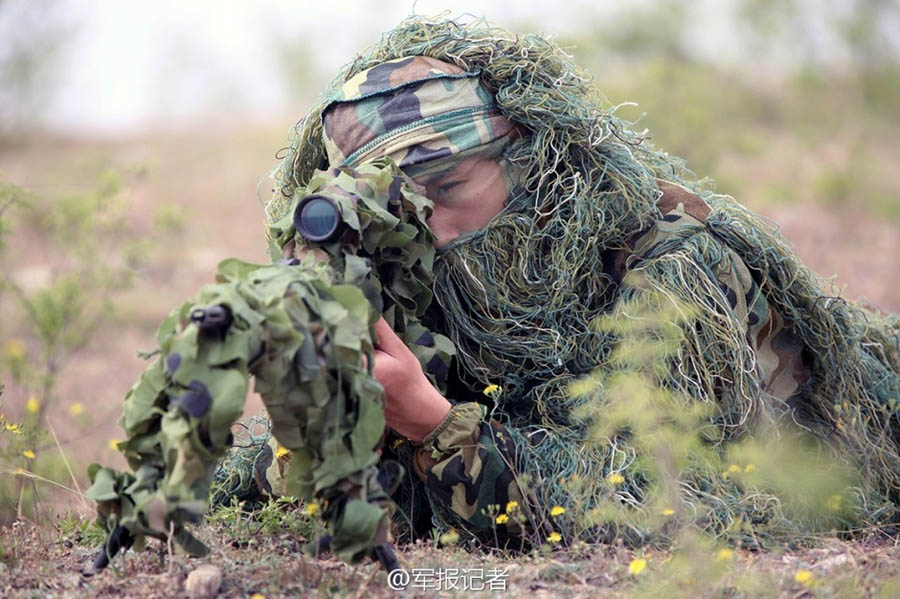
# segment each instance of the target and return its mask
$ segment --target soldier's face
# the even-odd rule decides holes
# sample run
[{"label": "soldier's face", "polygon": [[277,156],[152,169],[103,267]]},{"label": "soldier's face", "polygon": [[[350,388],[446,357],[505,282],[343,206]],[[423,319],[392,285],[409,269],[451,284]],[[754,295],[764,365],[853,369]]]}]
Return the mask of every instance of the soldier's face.
[{"label": "soldier's face", "polygon": [[484,226],[501,211],[508,196],[507,182],[503,175],[501,165],[494,159],[474,156],[460,160],[455,166],[444,171],[412,178],[415,182],[425,188],[425,196],[434,201],[434,211],[428,223],[436,236],[435,246],[439,248],[446,245],[464,233],[476,231]]}]

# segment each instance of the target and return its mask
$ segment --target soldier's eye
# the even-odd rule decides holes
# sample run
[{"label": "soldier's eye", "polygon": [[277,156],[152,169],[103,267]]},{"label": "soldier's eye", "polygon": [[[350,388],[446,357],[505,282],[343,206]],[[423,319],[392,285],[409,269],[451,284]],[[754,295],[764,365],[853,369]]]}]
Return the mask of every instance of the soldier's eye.
[{"label": "soldier's eye", "polygon": [[454,188],[462,184],[462,181],[453,181],[455,182],[450,182],[442,184],[437,187],[437,194],[445,194]]}]

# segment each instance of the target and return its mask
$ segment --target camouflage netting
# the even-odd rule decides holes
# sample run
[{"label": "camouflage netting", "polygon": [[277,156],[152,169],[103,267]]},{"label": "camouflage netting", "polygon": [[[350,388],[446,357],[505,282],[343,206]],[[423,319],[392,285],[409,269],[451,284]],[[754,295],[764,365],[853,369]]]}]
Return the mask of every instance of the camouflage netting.
[{"label": "camouflage netting", "polygon": [[[664,388],[719,407],[703,434],[711,445],[722,447],[770,424],[796,423],[862,472],[856,507],[840,524],[847,528],[892,520],[900,491],[898,400],[900,396],[900,318],[877,314],[826,293],[825,287],[772,228],[727,196],[718,195],[686,169],[683,161],[656,149],[618,117],[588,76],[554,43],[536,35],[516,35],[477,21],[464,26],[449,20],[412,17],[401,24],[345,67],[306,118],[298,123],[277,176],[281,187],[267,208],[271,223],[284,214],[291,194],[325,164],[320,115],[331,94],[350,76],[384,61],[408,55],[428,55],[481,73],[506,117],[524,126],[529,134],[511,144],[506,157],[523,169],[522,178],[505,211],[484,228],[455,241],[436,263],[436,295],[467,379],[504,388],[494,414],[525,440],[543,431],[550,434],[534,451],[540,501],[574,510],[575,493],[552,481],[583,480],[578,496],[595,506],[605,501],[623,501],[639,513],[646,496],[646,478],[627,435],[591,442],[587,425],[569,415],[572,408],[602,400],[603,389],[576,397],[567,392],[571,383],[602,365],[616,344],[616,335],[590,326],[599,313],[627,316],[623,300],[640,298],[648,288],[692,307],[695,315],[679,324],[683,336],[669,372],[658,381]],[[725,247],[745,263],[766,299],[802,343],[812,376],[789,403],[776,398],[760,383],[754,353],[747,347],[745,323],[729,322],[700,279],[715,282]],[[702,528],[719,535],[740,519],[751,522],[758,535],[783,538],[808,527],[782,511],[778,499],[759,490],[748,490],[702,464],[684,473],[680,493]],[[670,240],[663,259],[643,263],[640,285],[614,280],[603,258],[627,249],[636,233],[649,229],[660,217],[658,179],[670,180],[698,194],[711,209],[702,230]],[[617,532],[641,542],[654,532],[638,521],[621,531],[601,524],[581,531],[587,540],[604,539]],[[605,476],[621,472],[625,481],[611,492]]]},{"label": "camouflage netting", "polygon": [[232,446],[215,471],[209,498],[210,506],[225,506],[234,498],[239,498],[244,501],[246,510],[258,507],[267,499],[260,490],[256,480],[260,472],[264,473],[271,463],[274,457],[271,451],[265,450],[271,437],[271,423],[267,418],[256,416],[237,423],[232,427],[235,432]]},{"label": "camouflage netting", "polygon": [[[293,200],[296,210],[270,228],[277,246],[295,250],[308,226],[322,221],[304,217],[304,207],[326,205],[330,211],[332,230],[319,247],[330,260],[309,254],[286,257],[273,265],[254,265],[232,258],[220,262],[215,281],[170,313],[157,332],[159,349],[146,356],[152,360],[125,398],[121,423],[128,438],[119,443],[131,470],[122,472],[93,463],[88,470],[92,484],[85,494],[97,502],[98,522],[111,534],[87,575],[101,571],[120,549],[142,544],[149,538],[172,540],[193,555],[205,555],[209,549],[188,530],[207,510],[213,478],[217,484],[211,501],[221,503],[289,494],[318,504],[329,533],[328,547],[343,560],[353,563],[371,555],[391,570],[397,563],[390,545],[391,487],[401,470],[397,464],[380,460],[385,427],[384,391],[372,375],[374,364],[373,327],[380,316],[399,335],[432,383],[441,390],[455,352],[449,339],[426,329],[418,319],[432,300],[434,238],[424,224],[433,202],[413,191],[390,157],[347,168],[319,172]],[[266,420],[249,421],[234,448],[232,425],[242,412],[251,376],[271,418],[271,438]],[[281,486],[269,486],[270,472],[278,472]],[[214,477],[215,464],[228,450],[232,451]]]}]

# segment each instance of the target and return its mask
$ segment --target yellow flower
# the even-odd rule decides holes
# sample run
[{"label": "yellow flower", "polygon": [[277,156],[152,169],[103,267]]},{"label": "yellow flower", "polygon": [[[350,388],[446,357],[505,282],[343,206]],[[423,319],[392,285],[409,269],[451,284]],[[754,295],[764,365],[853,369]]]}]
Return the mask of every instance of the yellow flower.
[{"label": "yellow flower", "polygon": [[39,412],[40,408],[40,403],[35,396],[30,396],[26,402],[26,408],[28,412],[34,414]]},{"label": "yellow flower", "polygon": [[553,518],[554,517],[564,514],[566,510],[563,506],[556,505],[551,508],[550,514]]},{"label": "yellow flower", "polygon": [[484,388],[483,393],[487,396],[495,399],[501,395],[502,391],[502,387],[495,384],[491,384]]},{"label": "yellow flower", "polygon": [[547,540],[551,543],[555,544],[560,542],[562,538],[559,532],[553,531],[547,538]]},{"label": "yellow flower", "polygon": [[264,595],[261,593],[255,593],[250,596],[250,599],[266,599],[265,595]]},{"label": "yellow flower", "polygon": [[826,509],[833,512],[838,512],[841,508],[842,496],[838,494],[834,494],[826,499],[825,504]]},{"label": "yellow flower", "polygon": [[611,474],[606,477],[607,482],[614,485],[619,485],[625,482],[625,479],[623,475],[617,472]]},{"label": "yellow flower", "polygon": [[279,459],[283,457],[291,454],[290,450],[280,445],[279,445],[277,450],[276,451],[276,458]]},{"label": "yellow flower", "polygon": [[756,466],[754,466],[748,470],[742,469],[739,465],[735,464],[731,464],[726,471],[722,472],[722,477],[727,480],[731,474],[737,474],[743,471],[747,471],[754,470]]},{"label": "yellow flower", "polygon": [[25,347],[23,342],[16,338],[11,338],[4,343],[4,351],[7,357],[14,360],[24,358],[25,354]]},{"label": "yellow flower", "polygon": [[35,455],[34,451],[30,450],[31,449],[27,449],[22,452],[23,456],[28,459],[34,459]]},{"label": "yellow flower", "polygon": [[806,587],[810,587],[814,584],[815,580],[813,575],[810,571],[803,569],[796,571],[794,578],[794,581]]},{"label": "yellow flower", "polygon": [[314,516],[320,512],[320,504],[313,502],[306,504],[305,511],[306,516]]},{"label": "yellow flower", "polygon": [[506,514],[501,514],[496,517],[496,523],[498,524],[502,524],[506,523],[509,519],[509,516]]},{"label": "yellow flower", "polygon": [[518,504],[519,505],[517,501],[513,500],[514,501],[509,501],[506,505],[506,513],[510,513],[514,511],[518,508]]},{"label": "yellow flower", "polygon": [[440,541],[442,545],[452,545],[456,544],[459,540],[459,533],[454,529],[452,528],[445,533],[440,536]]},{"label": "yellow flower", "polygon": [[753,464],[747,464],[744,469],[744,473],[748,473],[756,470],[756,466]]},{"label": "yellow flower", "polygon": [[119,450],[118,446],[119,440],[110,438],[108,441],[108,448],[113,451],[117,451]]},{"label": "yellow flower", "polygon": [[727,548],[722,548],[717,552],[715,557],[716,561],[726,561],[732,559],[734,554],[734,550]]},{"label": "yellow flower", "polygon": [[671,508],[664,508],[662,511],[662,515],[666,516],[670,516],[675,514],[675,510]]},{"label": "yellow flower", "polygon": [[78,416],[84,413],[85,409],[83,404],[76,402],[69,407],[70,414],[74,416]]},{"label": "yellow flower", "polygon": [[628,573],[632,575],[637,575],[644,571],[647,565],[646,559],[642,558],[636,558],[631,561],[628,566]]},{"label": "yellow flower", "polygon": [[19,435],[22,434],[21,425],[17,423],[5,422],[5,429],[15,435]]}]

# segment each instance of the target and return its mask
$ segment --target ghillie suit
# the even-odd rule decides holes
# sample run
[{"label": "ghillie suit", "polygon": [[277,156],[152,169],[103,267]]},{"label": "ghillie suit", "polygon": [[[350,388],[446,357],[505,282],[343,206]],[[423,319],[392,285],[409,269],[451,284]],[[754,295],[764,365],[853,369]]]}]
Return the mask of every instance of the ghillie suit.
[{"label": "ghillie suit", "polygon": [[[322,505],[333,551],[351,563],[371,555],[390,568],[397,566],[390,548],[389,525],[393,505],[387,496],[399,472],[378,459],[385,432],[382,388],[372,376],[373,352],[372,327],[381,314],[407,343],[435,384],[441,385],[454,350],[447,339],[427,331],[417,319],[431,301],[433,236],[425,224],[432,203],[411,190],[395,164],[387,160],[359,166],[319,172],[292,199],[292,212],[270,227],[280,247],[293,247],[300,236],[316,238],[328,255],[327,262],[308,254],[302,262],[296,256],[271,265],[254,265],[231,259],[220,263],[215,283],[171,313],[158,330],[158,355],[126,397],[121,422],[128,438],[119,444],[133,472],[122,473],[95,465],[90,470],[92,485],[86,494],[98,503],[99,520],[111,534],[91,573],[106,566],[110,555],[148,536],[173,541],[194,555],[208,551],[185,527],[205,515],[215,463],[232,444],[231,427],[242,411],[251,374],[272,420],[272,436],[293,455],[284,477],[288,492]],[[282,455],[268,455],[271,468],[283,469]]]},{"label": "ghillie suit", "polygon": [[[898,403],[900,399],[900,321],[894,316],[876,314],[823,291],[822,284],[775,231],[729,197],[712,193],[678,159],[657,150],[616,116],[584,72],[552,42],[535,35],[520,36],[476,22],[468,25],[416,17],[406,20],[349,64],[297,128],[278,174],[281,188],[267,208],[273,223],[284,214],[288,198],[328,161],[322,116],[346,80],[384,63],[409,56],[429,56],[480,77],[502,113],[524,133],[505,148],[502,157],[519,172],[505,209],[486,226],[453,242],[436,262],[435,298],[440,307],[425,316],[430,326],[450,336],[459,354],[447,397],[456,403],[446,420],[419,446],[404,454],[422,481],[405,489],[429,500],[437,527],[462,529],[484,539],[515,525],[514,519],[495,518],[489,506],[530,505],[528,528],[539,542],[549,530],[561,530],[564,539],[605,540],[619,534],[637,543],[659,538],[652,525],[594,522],[589,525],[547,515],[590,511],[609,503],[628,504],[639,517],[647,498],[647,477],[626,431],[600,440],[591,438],[589,424],[572,412],[605,402],[603,388],[576,397],[568,388],[590,373],[615,370],[607,361],[619,341],[616,334],[590,326],[600,314],[627,320],[636,302],[684,305],[677,348],[657,382],[662,389],[715,409],[702,428],[705,444],[720,450],[761,430],[796,425],[862,474],[852,509],[841,514],[836,525],[843,528],[893,520],[900,493],[900,469]],[[793,520],[770,492],[748,489],[701,463],[682,475],[679,496],[700,527],[717,536],[744,521],[758,539],[787,537],[808,530],[810,523]],[[473,403],[482,387],[503,388],[494,402]],[[577,494],[566,482],[580,480]]]}]

